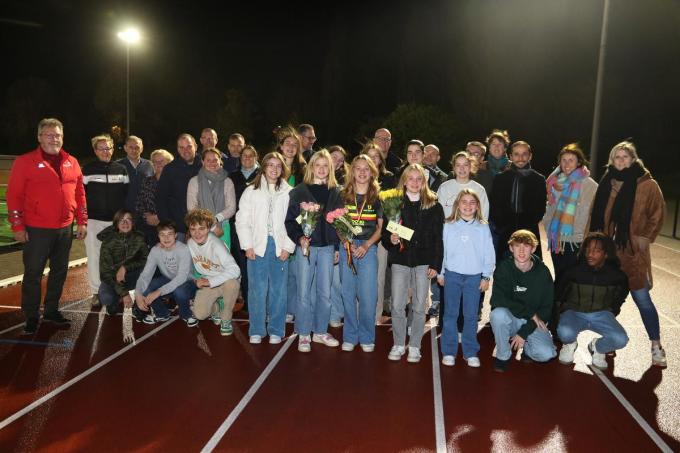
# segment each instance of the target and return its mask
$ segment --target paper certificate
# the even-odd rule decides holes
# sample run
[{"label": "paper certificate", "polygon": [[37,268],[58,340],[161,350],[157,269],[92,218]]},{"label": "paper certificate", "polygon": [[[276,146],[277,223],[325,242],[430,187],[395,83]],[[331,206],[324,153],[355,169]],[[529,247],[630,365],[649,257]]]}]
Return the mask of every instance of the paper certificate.
[{"label": "paper certificate", "polygon": [[390,220],[386,228],[389,232],[397,234],[401,238],[410,241],[414,233],[414,230],[406,227],[402,225],[396,223]]}]

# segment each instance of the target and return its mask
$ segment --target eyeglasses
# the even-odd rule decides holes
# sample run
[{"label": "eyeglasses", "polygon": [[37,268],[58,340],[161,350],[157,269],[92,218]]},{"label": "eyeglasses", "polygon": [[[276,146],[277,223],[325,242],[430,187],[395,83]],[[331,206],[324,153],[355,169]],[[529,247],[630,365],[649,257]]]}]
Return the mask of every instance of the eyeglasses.
[{"label": "eyeglasses", "polygon": [[132,223],[132,218],[128,217],[124,217],[119,220],[119,223]]},{"label": "eyeglasses", "polygon": [[61,134],[45,134],[41,133],[40,135],[45,137],[51,140],[56,139],[60,139],[64,136]]},{"label": "eyeglasses", "polygon": [[305,136],[303,135],[302,137],[310,141],[316,141],[317,139],[317,137],[313,136]]},{"label": "eyeglasses", "polygon": [[98,147],[97,149],[96,147],[97,151],[101,151],[104,152],[113,150],[113,148],[111,147],[102,148]]},{"label": "eyeglasses", "polygon": [[377,140],[385,142],[390,142],[392,141],[391,137],[374,137],[374,140]]}]

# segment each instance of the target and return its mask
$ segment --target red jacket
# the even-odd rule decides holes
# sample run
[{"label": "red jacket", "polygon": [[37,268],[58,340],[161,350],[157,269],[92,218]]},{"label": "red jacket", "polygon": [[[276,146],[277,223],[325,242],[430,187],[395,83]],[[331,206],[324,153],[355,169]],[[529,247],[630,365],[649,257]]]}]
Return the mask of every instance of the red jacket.
[{"label": "red jacket", "polygon": [[13,231],[22,231],[27,226],[41,228],[61,228],[71,225],[75,216],[79,225],[85,225],[87,221],[87,211],[82,172],[77,160],[62,149],[60,150],[61,164],[61,180],[53,168],[43,159],[40,147],[16,158],[11,170],[6,195],[9,221]]}]

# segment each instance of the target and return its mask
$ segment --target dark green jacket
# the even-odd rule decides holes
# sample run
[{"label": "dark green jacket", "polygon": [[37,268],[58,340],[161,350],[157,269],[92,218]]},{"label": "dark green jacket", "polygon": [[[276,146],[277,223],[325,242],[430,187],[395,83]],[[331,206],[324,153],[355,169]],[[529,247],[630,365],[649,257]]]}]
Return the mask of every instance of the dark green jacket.
[{"label": "dark green jacket", "polygon": [[148,254],[148,248],[142,233],[134,230],[127,234],[123,234],[117,231],[113,225],[108,227],[98,234],[97,237],[102,243],[100,251],[100,275],[101,281],[105,282],[113,288],[119,296],[123,296],[128,293],[128,289],[121,283],[116,281],[116,273],[121,266],[125,266],[127,272],[143,268]]},{"label": "dark green jacket", "polygon": [[548,269],[537,256],[532,256],[533,267],[528,272],[522,272],[515,266],[513,257],[510,256],[499,263],[494,273],[494,280],[491,301],[492,309],[502,307],[509,309],[516,318],[528,320],[518,331],[518,335],[525,340],[536,328],[535,322],[531,319],[535,314],[546,323],[551,319],[554,293],[552,277]]},{"label": "dark green jacket", "polygon": [[610,311],[618,316],[621,307],[628,294],[628,280],[625,273],[621,269],[606,263],[599,269],[596,269],[583,262],[570,268],[561,279],[556,290],[556,301],[560,311],[572,310],[585,313],[590,313],[600,311]]}]

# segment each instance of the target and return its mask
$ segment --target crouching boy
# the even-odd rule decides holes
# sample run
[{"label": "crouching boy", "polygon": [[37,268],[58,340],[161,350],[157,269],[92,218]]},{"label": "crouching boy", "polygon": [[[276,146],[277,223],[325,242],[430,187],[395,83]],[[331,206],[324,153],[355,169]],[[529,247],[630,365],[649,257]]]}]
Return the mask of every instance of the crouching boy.
[{"label": "crouching boy", "polygon": [[232,319],[233,307],[238,296],[240,284],[240,269],[224,243],[210,231],[215,222],[215,216],[209,211],[205,209],[195,209],[188,212],[184,220],[189,230],[190,238],[187,242],[195,269],[195,284],[197,288],[193,306],[193,313],[195,318],[202,320],[210,316],[215,303],[221,297],[223,302],[218,304],[218,311],[220,319],[220,335],[229,335],[233,334]]},{"label": "crouching boy", "polygon": [[[143,319],[143,323],[150,324],[167,320],[170,316],[170,312],[161,299],[162,296],[171,296],[178,306],[180,318],[186,322],[189,327],[197,326],[197,320],[192,316],[190,302],[196,291],[196,286],[191,278],[192,268],[192,258],[188,246],[181,242],[176,241],[177,236],[175,224],[166,220],[158,224],[157,229],[159,241],[150,251],[144,268],[136,284],[135,293],[137,307],[142,311],[148,313]],[[157,269],[161,275],[154,278]]]},{"label": "crouching boy", "polygon": [[523,359],[545,362],[555,357],[556,350],[546,324],[551,317],[554,291],[552,278],[548,269],[538,257],[533,254],[539,243],[535,235],[527,230],[518,230],[512,234],[508,242],[511,256],[501,261],[495,270],[491,304],[492,308],[490,320],[496,343],[495,371],[502,372],[506,370],[512,355],[512,350],[523,348]]},{"label": "crouching boy", "polygon": [[611,238],[602,233],[590,233],[585,239],[580,249],[579,263],[568,269],[560,281],[556,291],[556,301],[561,313],[557,329],[557,333],[563,344],[559,357],[559,362],[565,364],[573,364],[575,351],[578,345],[577,338],[580,332],[586,330],[594,331],[603,337],[591,341],[588,348],[592,356],[592,365],[600,369],[606,369],[608,365],[605,359],[606,354],[625,347],[628,342],[628,337],[623,327],[615,318],[627,296],[629,289],[626,274],[621,270],[614,243]]}]

